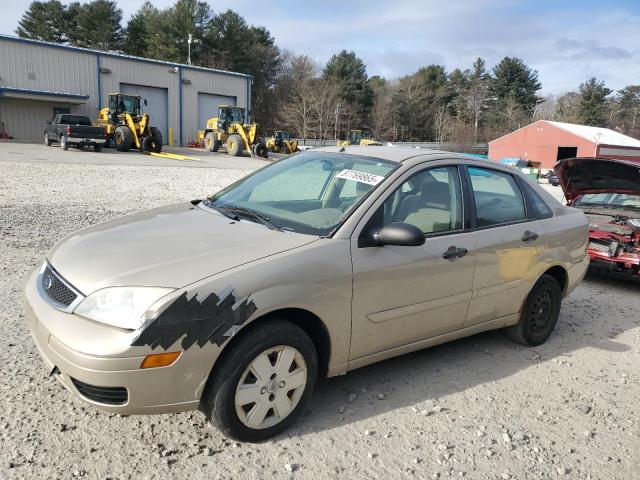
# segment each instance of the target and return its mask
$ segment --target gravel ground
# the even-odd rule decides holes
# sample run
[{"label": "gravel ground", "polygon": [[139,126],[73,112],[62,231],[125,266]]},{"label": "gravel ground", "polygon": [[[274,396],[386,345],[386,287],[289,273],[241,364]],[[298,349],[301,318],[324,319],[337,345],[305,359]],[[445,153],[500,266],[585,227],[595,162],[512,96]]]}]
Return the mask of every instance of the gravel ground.
[{"label": "gravel ground", "polygon": [[57,239],[78,228],[147,207],[201,197],[245,174],[242,170],[110,165],[74,165],[0,161],[0,336],[0,478],[48,479],[59,478],[154,478],[442,478],[521,479],[525,478],[640,479],[640,316],[640,286],[591,276],[565,301],[556,332],[545,345],[532,349],[515,346],[500,332],[491,332],[383,362],[321,383],[307,412],[285,435],[259,446],[226,441],[198,412],[171,415],[124,417],[103,413],[75,399],[47,374],[23,321],[21,290],[25,277]]}]

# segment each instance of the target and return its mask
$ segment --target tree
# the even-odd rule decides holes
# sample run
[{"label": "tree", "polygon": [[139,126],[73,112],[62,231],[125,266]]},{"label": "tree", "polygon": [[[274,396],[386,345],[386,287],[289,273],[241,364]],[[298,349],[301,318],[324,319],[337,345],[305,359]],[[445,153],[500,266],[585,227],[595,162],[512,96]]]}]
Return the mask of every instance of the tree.
[{"label": "tree", "polygon": [[335,82],[339,85],[339,90],[342,101],[352,109],[355,115],[355,121],[361,124],[365,124],[368,119],[368,115],[373,103],[373,92],[368,82],[365,63],[353,52],[348,52],[344,50],[337,54],[333,55],[326,65],[323,71],[323,78]]},{"label": "tree", "polygon": [[123,52],[128,54],[142,57],[150,54],[151,50],[150,46],[154,43],[156,31],[151,27],[159,23],[157,19],[159,11],[147,0],[134,15],[130,19],[124,32],[125,40],[123,46]]},{"label": "tree", "polygon": [[278,86],[279,92],[282,96],[282,107],[279,111],[279,116],[284,125],[305,141],[309,135],[313,114],[313,108],[311,99],[316,67],[312,59],[304,54],[290,58],[287,62]]},{"label": "tree", "polygon": [[624,132],[630,133],[638,127],[640,110],[640,85],[628,85],[617,92],[617,96],[615,101],[617,105],[616,121]]},{"label": "tree", "polygon": [[474,61],[468,83],[468,88],[466,93],[467,107],[471,115],[473,126],[473,141],[477,143],[481,115],[486,110],[489,91],[490,76],[486,70],[485,65],[485,61],[479,57]]},{"label": "tree", "polygon": [[252,95],[253,101],[253,113],[257,121],[262,123],[264,127],[272,127],[277,105],[274,95],[277,79],[283,64],[280,50],[275,44],[275,40],[265,27],[249,26],[243,18],[233,11],[229,10],[216,16],[209,22],[206,42],[208,53],[205,63],[209,66],[249,74],[253,77]]},{"label": "tree", "polygon": [[76,27],[69,35],[70,41],[73,45],[83,47],[96,49],[105,51],[114,50],[119,50],[122,43],[123,34],[121,25],[122,17],[122,10],[117,7],[117,3],[113,0],[94,0],[88,3],[82,4],[78,9],[78,5],[73,6],[73,10],[78,12],[72,17]]},{"label": "tree", "polygon": [[490,82],[489,89],[491,95],[498,105],[511,101],[515,103],[525,114],[532,114],[536,105],[541,99],[537,94],[541,87],[538,77],[537,72],[527,67],[521,59],[515,58],[505,57],[493,69],[493,76]]},{"label": "tree", "polygon": [[66,34],[67,16],[67,9],[60,1],[56,0],[43,1],[33,1],[19,22],[16,32],[21,38],[25,38],[52,42],[57,43],[65,43],[68,39]]},{"label": "tree", "polygon": [[369,82],[374,94],[373,105],[370,114],[370,123],[373,137],[378,140],[389,137],[393,125],[395,112],[393,106],[393,88],[386,80],[378,76],[370,77]]},{"label": "tree", "polygon": [[579,91],[577,117],[580,124],[598,126],[605,126],[606,121],[607,97],[612,91],[604,85],[604,82],[597,80],[594,76],[579,86]]}]

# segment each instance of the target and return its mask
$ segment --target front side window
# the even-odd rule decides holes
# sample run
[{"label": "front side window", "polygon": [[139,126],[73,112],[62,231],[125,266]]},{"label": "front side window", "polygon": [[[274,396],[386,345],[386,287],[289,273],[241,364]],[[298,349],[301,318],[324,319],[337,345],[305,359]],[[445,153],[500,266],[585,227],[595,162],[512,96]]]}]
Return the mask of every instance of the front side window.
[{"label": "front side window", "polygon": [[482,227],[526,220],[526,211],[522,193],[511,175],[493,170],[474,167],[468,167],[476,208],[477,226]]},{"label": "front side window", "polygon": [[383,225],[388,225],[392,223],[407,223],[417,227],[427,234],[458,230],[462,229],[462,199],[459,175],[457,167],[453,166],[430,168],[412,176],[395,190],[387,199],[383,206]]},{"label": "front side window", "polygon": [[[375,158],[323,152],[302,152],[279,161],[252,174],[231,185],[204,202],[206,206],[229,211],[242,216],[242,210],[257,213],[278,228],[312,235],[325,236],[329,234],[343,222],[358,204],[396,168],[399,164]],[[255,221],[255,216],[247,215],[246,220]]]}]

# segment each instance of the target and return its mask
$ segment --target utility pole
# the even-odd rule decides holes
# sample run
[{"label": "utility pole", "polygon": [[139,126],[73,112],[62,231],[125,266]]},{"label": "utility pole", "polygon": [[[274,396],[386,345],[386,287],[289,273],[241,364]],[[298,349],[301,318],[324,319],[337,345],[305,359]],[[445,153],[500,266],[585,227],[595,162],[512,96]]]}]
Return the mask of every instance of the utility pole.
[{"label": "utility pole", "polygon": [[190,65],[191,65],[191,45],[193,38],[192,40],[192,35],[190,32],[188,35],[188,53],[187,64]]}]

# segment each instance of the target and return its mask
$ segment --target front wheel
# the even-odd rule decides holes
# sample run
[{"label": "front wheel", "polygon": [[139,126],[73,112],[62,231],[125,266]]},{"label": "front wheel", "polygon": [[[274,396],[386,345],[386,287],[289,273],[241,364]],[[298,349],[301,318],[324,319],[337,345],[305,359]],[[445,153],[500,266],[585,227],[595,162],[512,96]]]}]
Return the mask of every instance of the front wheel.
[{"label": "front wheel", "polygon": [[65,136],[64,135],[60,137],[60,147],[65,151],[67,151],[69,149],[69,145],[67,141]]},{"label": "front wheel", "polygon": [[231,134],[227,139],[226,146],[228,154],[232,156],[240,156],[244,148],[244,141],[240,136],[236,134]]},{"label": "front wheel", "polygon": [[557,280],[551,276],[544,273],[536,283],[529,294],[523,306],[519,323],[506,328],[507,335],[513,340],[524,345],[531,346],[539,345],[545,342],[553,332],[559,316],[561,305],[562,290]]},{"label": "front wheel", "polygon": [[52,141],[51,141],[47,132],[45,132],[44,137],[44,142],[46,146],[50,146],[52,145]]},{"label": "front wheel", "polygon": [[241,441],[256,442],[263,441],[285,430],[301,412],[311,395],[316,381],[318,368],[317,352],[312,341],[304,331],[292,323],[282,320],[272,320],[255,327],[225,354],[220,364],[215,366],[213,375],[203,395],[201,407],[211,422],[226,435]]}]

